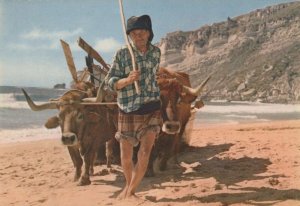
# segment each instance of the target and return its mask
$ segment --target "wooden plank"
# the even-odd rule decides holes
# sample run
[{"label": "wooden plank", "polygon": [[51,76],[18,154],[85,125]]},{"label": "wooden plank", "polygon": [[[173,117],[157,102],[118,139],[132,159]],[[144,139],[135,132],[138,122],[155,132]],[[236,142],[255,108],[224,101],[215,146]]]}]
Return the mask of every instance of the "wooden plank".
[{"label": "wooden plank", "polygon": [[77,73],[73,58],[69,45],[69,44],[62,40],[60,40],[62,48],[63,48],[64,53],[68,67],[69,70],[71,74],[74,81],[77,82],[78,82]]},{"label": "wooden plank", "polygon": [[78,42],[77,40],[79,46],[85,51],[86,51],[88,55],[89,55],[97,61],[104,67],[107,72],[109,71],[109,67],[108,66],[98,52],[95,50],[86,42],[80,37],[79,36]]}]

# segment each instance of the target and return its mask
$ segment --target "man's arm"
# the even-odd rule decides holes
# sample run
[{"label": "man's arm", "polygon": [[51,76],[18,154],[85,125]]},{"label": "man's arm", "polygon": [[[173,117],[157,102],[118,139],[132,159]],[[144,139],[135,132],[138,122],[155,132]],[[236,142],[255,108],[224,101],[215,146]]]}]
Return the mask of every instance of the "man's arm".
[{"label": "man's arm", "polygon": [[138,71],[131,71],[128,76],[128,77],[120,79],[115,83],[115,86],[116,90],[119,90],[129,85],[134,83],[134,81],[138,81],[140,76],[140,72]]}]

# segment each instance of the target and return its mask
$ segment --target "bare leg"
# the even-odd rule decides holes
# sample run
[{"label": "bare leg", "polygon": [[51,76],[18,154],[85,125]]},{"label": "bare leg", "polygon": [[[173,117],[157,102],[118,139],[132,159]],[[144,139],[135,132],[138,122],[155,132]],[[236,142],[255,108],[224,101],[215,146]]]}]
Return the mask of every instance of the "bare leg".
[{"label": "bare leg", "polygon": [[138,152],[138,159],[134,169],[132,172],[131,181],[128,187],[127,192],[125,197],[129,197],[134,195],[136,189],[140,183],[146,172],[149,160],[149,158],[156,135],[156,133],[149,130],[141,140],[140,144],[140,148]]},{"label": "bare leg", "polygon": [[121,158],[121,163],[123,170],[124,175],[126,180],[126,184],[123,190],[119,196],[120,197],[117,197],[121,199],[126,197],[127,191],[131,181],[132,177],[133,164],[132,159],[133,151],[133,147],[129,142],[125,140],[121,140],[120,142]]}]

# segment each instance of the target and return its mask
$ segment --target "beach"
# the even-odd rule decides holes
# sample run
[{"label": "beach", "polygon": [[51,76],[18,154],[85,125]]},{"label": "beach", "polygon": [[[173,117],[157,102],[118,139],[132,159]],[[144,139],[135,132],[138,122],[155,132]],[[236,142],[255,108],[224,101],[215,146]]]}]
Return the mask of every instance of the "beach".
[{"label": "beach", "polygon": [[233,124],[195,124],[191,129],[191,137],[189,142],[194,148],[179,155],[180,166],[175,164],[170,160],[166,171],[160,173],[154,177],[145,177],[136,194],[137,198],[120,201],[116,198],[124,185],[124,180],[120,166],[115,165],[107,174],[105,166],[95,166],[95,175],[91,177],[92,185],[84,186],[79,186],[73,181],[74,169],[67,150],[60,142],[59,138],[55,138],[32,141],[4,143],[0,144],[0,205],[18,205],[22,206],[47,205],[51,206],[104,205],[157,205],[161,206],[178,205],[282,205],[291,206],[300,204],[300,120],[273,121]]}]

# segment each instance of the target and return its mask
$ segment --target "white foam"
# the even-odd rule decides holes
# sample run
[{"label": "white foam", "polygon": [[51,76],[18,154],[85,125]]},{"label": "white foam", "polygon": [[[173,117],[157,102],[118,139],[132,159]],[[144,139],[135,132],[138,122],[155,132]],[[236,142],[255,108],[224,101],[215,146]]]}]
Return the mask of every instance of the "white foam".
[{"label": "white foam", "polygon": [[227,100],[211,100],[211,102],[216,103],[227,103],[229,101]]},{"label": "white foam", "polygon": [[259,118],[255,115],[243,115],[231,114],[229,115],[224,115],[227,117],[239,118],[244,119],[255,119]]},{"label": "white foam", "polygon": [[25,105],[25,102],[20,102],[16,101],[15,96],[15,94],[11,93],[7,93],[9,94],[0,94],[0,107],[3,108],[25,108],[25,106],[27,106],[28,109],[28,107],[27,102]]},{"label": "white foam", "polygon": [[[26,101],[16,101],[14,93],[9,93],[5,94],[0,94],[0,108],[4,108],[17,109],[29,109],[29,107]],[[46,102],[40,102],[37,104],[42,104]]]},{"label": "white foam", "polygon": [[52,129],[47,129],[43,127],[38,128],[27,129],[7,130],[9,129],[4,130],[0,130],[0,144],[12,142],[18,142],[35,141],[45,139],[60,139],[61,133],[60,128]]}]

